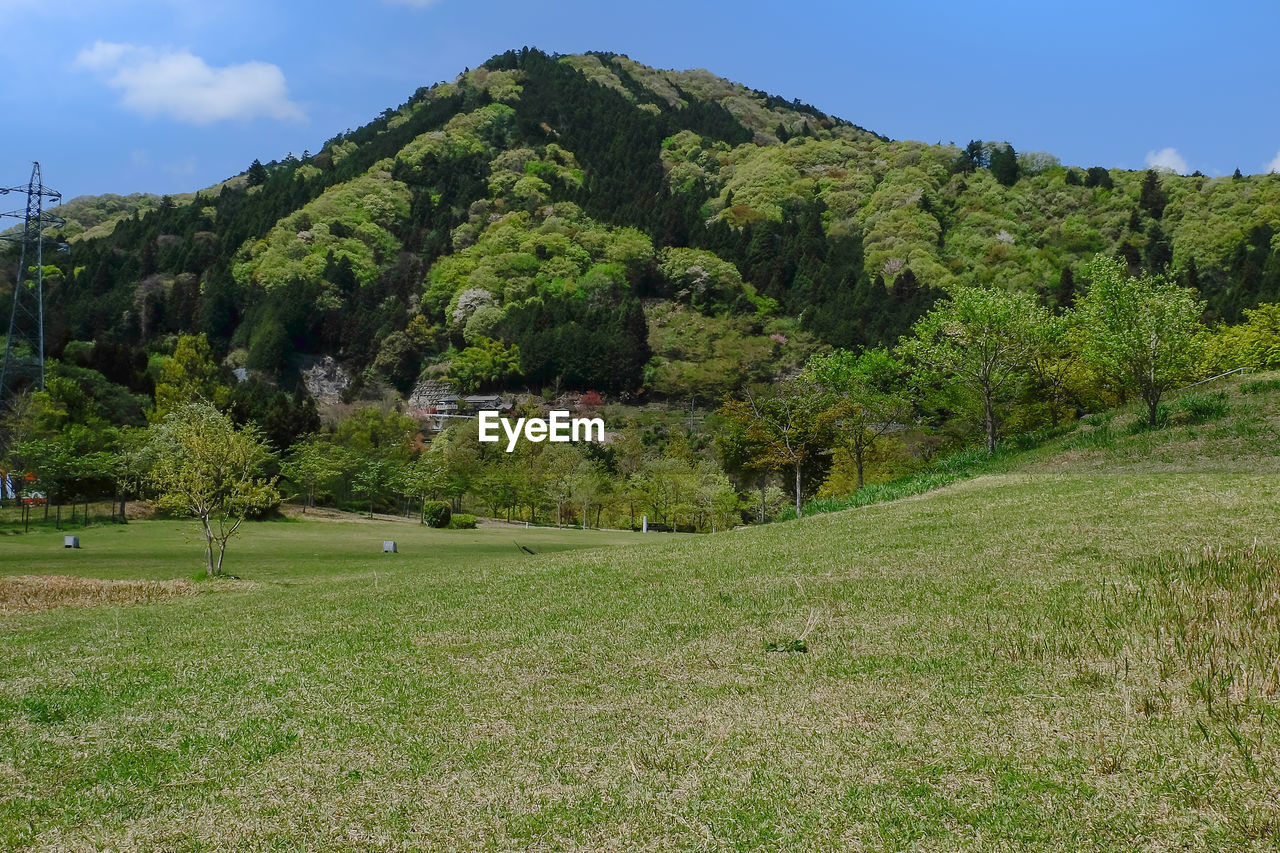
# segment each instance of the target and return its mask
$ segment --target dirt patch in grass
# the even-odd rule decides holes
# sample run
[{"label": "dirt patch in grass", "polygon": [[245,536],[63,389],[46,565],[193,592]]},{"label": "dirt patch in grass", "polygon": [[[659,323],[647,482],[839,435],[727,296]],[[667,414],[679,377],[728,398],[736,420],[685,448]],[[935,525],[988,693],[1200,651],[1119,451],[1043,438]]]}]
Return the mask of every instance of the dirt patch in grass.
[{"label": "dirt patch in grass", "polygon": [[5,615],[43,611],[59,607],[78,607],[109,604],[153,603],[196,593],[196,585],[186,580],[155,581],[135,580],[105,580],[64,576],[30,576],[0,577],[0,616]]}]

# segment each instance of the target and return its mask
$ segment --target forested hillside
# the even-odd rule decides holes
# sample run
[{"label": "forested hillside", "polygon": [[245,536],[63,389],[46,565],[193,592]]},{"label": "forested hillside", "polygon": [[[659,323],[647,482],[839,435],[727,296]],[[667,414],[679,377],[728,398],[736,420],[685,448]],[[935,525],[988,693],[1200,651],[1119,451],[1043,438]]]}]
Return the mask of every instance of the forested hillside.
[{"label": "forested hillside", "polygon": [[302,355],[334,355],[359,385],[408,390],[423,373],[448,373],[461,388],[562,388],[716,401],[746,380],[766,377],[800,364],[815,347],[889,344],[951,286],[988,283],[1036,293],[1051,307],[1066,305],[1087,286],[1080,264],[1097,252],[1122,254],[1134,270],[1170,271],[1206,297],[1210,319],[1237,321],[1243,309],[1280,296],[1280,176],[1212,178],[1063,167],[1053,157],[975,141],[964,148],[889,140],[809,106],[750,90],[702,71],[665,72],[607,53],[557,57],[524,49],[499,56],[451,81],[417,91],[407,103],[301,157],[252,167],[240,181],[131,215],[104,236],[76,241],[50,286],[48,339],[53,356],[74,340],[100,343],[83,362],[137,392],[148,392],[147,358],[172,347],[175,332],[206,332],[217,358],[288,382]]}]

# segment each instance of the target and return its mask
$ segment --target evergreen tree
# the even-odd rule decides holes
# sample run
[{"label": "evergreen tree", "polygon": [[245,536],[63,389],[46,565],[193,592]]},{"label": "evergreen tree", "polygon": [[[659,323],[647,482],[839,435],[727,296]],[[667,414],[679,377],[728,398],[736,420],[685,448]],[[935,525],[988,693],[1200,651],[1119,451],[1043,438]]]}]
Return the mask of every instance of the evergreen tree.
[{"label": "evergreen tree", "polygon": [[1055,295],[1055,302],[1058,310],[1063,311],[1071,307],[1075,303],[1076,288],[1074,276],[1070,267],[1063,267]]},{"label": "evergreen tree", "polygon": [[970,141],[957,157],[954,168],[957,172],[972,172],[979,168],[986,168],[989,162],[987,150],[981,139]]},{"label": "evergreen tree", "polygon": [[1007,187],[1015,184],[1020,176],[1020,170],[1015,151],[1011,145],[1005,144],[991,152],[989,159],[989,169],[998,182]]},{"label": "evergreen tree", "polygon": [[1084,185],[1089,188],[1099,187],[1105,189],[1111,189],[1115,186],[1108,170],[1099,166],[1088,168],[1085,179]]},{"label": "evergreen tree", "polygon": [[250,187],[260,186],[266,183],[269,175],[264,165],[257,158],[252,163],[247,172],[247,185]]},{"label": "evergreen tree", "polygon": [[1167,203],[1167,199],[1162,187],[1158,174],[1153,170],[1148,170],[1145,176],[1141,187],[1139,199],[1139,207],[1155,219],[1161,219]]}]

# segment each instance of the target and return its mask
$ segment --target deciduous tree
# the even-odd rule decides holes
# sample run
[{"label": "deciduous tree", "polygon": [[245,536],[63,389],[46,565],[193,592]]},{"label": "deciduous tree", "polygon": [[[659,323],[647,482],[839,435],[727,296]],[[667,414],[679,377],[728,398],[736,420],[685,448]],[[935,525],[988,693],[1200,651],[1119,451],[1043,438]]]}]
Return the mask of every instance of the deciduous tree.
[{"label": "deciduous tree", "polygon": [[1098,254],[1087,268],[1092,287],[1078,305],[1084,332],[1084,357],[1115,387],[1138,394],[1148,407],[1148,425],[1157,425],[1161,398],[1192,376],[1202,347],[1201,322],[1204,305],[1192,292],[1159,275],[1130,276],[1124,262]]},{"label": "deciduous tree", "polygon": [[994,453],[1000,432],[995,405],[1025,369],[1033,347],[1032,328],[1039,318],[1038,306],[1029,294],[977,287],[956,287],[948,300],[939,303],[913,327],[911,336],[901,343],[901,351],[914,368],[914,382],[923,390],[934,384],[960,389],[974,403],[984,423],[988,453]]},{"label": "deciduous tree", "polygon": [[720,411],[727,417],[741,424],[746,435],[760,450],[759,465],[775,470],[792,468],[796,514],[802,516],[803,474],[805,463],[829,447],[829,426],[821,416],[822,408],[813,387],[806,382],[792,381],[772,385],[756,390],[744,388],[744,400],[727,402]]},{"label": "deciduous tree", "polygon": [[279,501],[275,478],[264,474],[272,453],[253,425],[238,428],[229,417],[208,403],[194,402],[180,405],[152,427],[147,447],[151,462],[145,481],[156,492],[158,506],[167,511],[189,515],[199,521],[205,542],[206,569],[210,577],[221,575],[227,545],[247,517],[275,506]]},{"label": "deciduous tree", "polygon": [[895,424],[904,421],[911,411],[911,402],[907,393],[903,365],[885,349],[873,349],[856,353],[846,350],[837,350],[829,354],[814,356],[807,362],[806,375],[827,397],[831,406],[828,412],[840,438],[847,446],[854,459],[857,472],[857,488],[861,489],[864,483],[864,463],[866,455],[878,439]]}]

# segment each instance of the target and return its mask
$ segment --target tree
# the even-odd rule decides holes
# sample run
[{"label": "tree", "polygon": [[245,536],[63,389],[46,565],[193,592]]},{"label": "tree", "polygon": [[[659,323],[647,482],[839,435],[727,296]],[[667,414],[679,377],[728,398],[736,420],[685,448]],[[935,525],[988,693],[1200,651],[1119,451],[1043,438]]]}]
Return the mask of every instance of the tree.
[{"label": "tree", "polygon": [[1016,153],[1011,145],[1005,144],[994,149],[991,153],[989,159],[989,170],[999,183],[1006,187],[1013,186],[1018,180],[1020,176],[1020,167]]},{"label": "tree", "polygon": [[640,472],[633,477],[633,485],[637,490],[639,496],[655,521],[668,524],[673,531],[678,530],[679,516],[684,512],[692,513],[692,498],[696,487],[690,462],[686,460],[664,456],[648,459]]},{"label": "tree", "polygon": [[769,386],[760,391],[744,388],[744,400],[727,402],[721,409],[721,413],[742,426],[748,439],[760,449],[759,466],[776,470],[791,468],[793,475],[794,497],[797,516],[802,515],[803,473],[806,461],[828,449],[829,429],[821,414],[819,402],[812,386],[798,380]]},{"label": "tree", "polygon": [[1139,198],[1139,206],[1153,218],[1158,220],[1162,218],[1164,210],[1167,205],[1167,199],[1163,190],[1159,176],[1154,170],[1148,170],[1141,186]]},{"label": "tree", "polygon": [[478,338],[475,345],[466,347],[449,364],[448,381],[461,392],[469,393],[483,386],[493,386],[519,376],[520,351],[518,346],[505,347],[501,341],[488,338]]},{"label": "tree", "polygon": [[959,172],[972,172],[979,168],[985,168],[989,162],[988,151],[982,140],[971,140],[957,157],[953,169]]},{"label": "tree", "polygon": [[156,405],[150,416],[153,423],[162,421],[167,414],[188,403],[204,400],[222,409],[230,402],[230,389],[220,382],[218,366],[212,360],[211,350],[206,334],[196,335],[179,335],[173,355],[164,361],[155,388]]},{"label": "tree", "polygon": [[1109,172],[1105,167],[1095,166],[1087,169],[1084,186],[1090,188],[1099,187],[1105,189],[1112,189],[1114,186],[1114,182]]},{"label": "tree", "polygon": [[1177,387],[1192,375],[1202,347],[1201,322],[1205,304],[1188,291],[1162,275],[1131,276],[1123,261],[1098,254],[1088,265],[1091,288],[1078,304],[1084,336],[1084,358],[1120,390],[1136,392],[1148,406],[1148,425],[1155,426],[1159,420],[1159,403],[1165,393]]},{"label": "tree", "polygon": [[252,187],[259,186],[265,183],[268,178],[268,172],[264,165],[256,158],[252,163],[247,172],[247,186]]},{"label": "tree", "polygon": [[1070,308],[1074,303],[1076,295],[1076,285],[1074,276],[1069,266],[1064,266],[1061,273],[1055,296],[1055,303],[1059,311],[1064,311]]},{"label": "tree", "polygon": [[832,407],[828,413],[854,458],[857,471],[857,489],[864,486],[864,463],[866,455],[880,437],[896,423],[903,421],[911,412],[911,402],[906,392],[902,364],[885,349],[872,349],[857,354],[846,350],[837,350],[829,354],[811,357],[806,368],[806,376],[829,397]]},{"label": "tree", "polygon": [[1041,315],[1031,328],[1032,345],[1027,363],[1029,378],[1033,389],[1047,404],[1052,425],[1057,426],[1060,418],[1062,401],[1066,384],[1078,360],[1078,351],[1072,339],[1076,318],[1073,312],[1057,314],[1042,310]]},{"label": "tree", "polygon": [[366,406],[339,422],[333,435],[332,442],[352,453],[362,456],[379,456],[407,462],[412,454],[413,444],[419,429],[417,421],[392,409],[384,411],[376,406]]},{"label": "tree", "polygon": [[208,403],[194,402],[181,405],[152,427],[146,450],[151,461],[145,481],[157,494],[160,509],[188,515],[200,521],[205,543],[206,568],[210,577],[221,575],[227,544],[247,517],[279,504],[275,478],[263,475],[272,453],[253,425],[238,428],[229,417]]},{"label": "tree", "polygon": [[447,482],[447,475],[444,461],[441,453],[424,453],[405,467],[401,475],[402,487],[408,495],[418,497],[420,501],[420,524],[425,524],[425,508],[427,499],[443,492]]},{"label": "tree", "polygon": [[146,448],[148,436],[144,429],[125,427],[121,432],[114,470],[116,497],[118,504],[119,523],[124,524],[128,522],[126,513],[128,496],[144,487],[150,456]]},{"label": "tree", "polygon": [[580,506],[582,510],[581,526],[584,530],[590,526],[590,514],[592,507],[597,507],[597,515],[612,494],[612,482],[603,467],[598,461],[582,457],[575,468],[571,480],[572,500],[576,506]]},{"label": "tree", "polygon": [[711,532],[732,527],[738,519],[739,499],[736,491],[726,475],[718,466],[708,460],[701,460],[696,466],[697,482],[694,503],[700,517],[707,522],[701,528],[710,527]]},{"label": "tree", "polygon": [[56,524],[60,529],[61,519],[61,506],[71,489],[75,474],[77,458],[67,443],[56,437],[51,439],[29,439],[17,443],[13,446],[12,455],[17,463],[14,468],[34,477],[28,484],[27,492],[41,492],[44,497],[44,515],[47,522],[50,505],[56,507]]},{"label": "tree", "polygon": [[353,483],[356,493],[364,496],[369,502],[369,518],[373,517],[376,500],[385,495],[398,485],[400,472],[397,463],[391,459],[378,456],[366,456],[359,460]]},{"label": "tree", "polygon": [[760,494],[758,517],[759,524],[765,523],[769,514],[766,502],[766,490],[769,486],[769,476],[774,470],[772,466],[766,463],[766,449],[756,436],[748,431],[749,420],[740,421],[733,418],[724,418],[716,430],[715,440],[719,458],[724,469],[732,475],[744,490],[752,488],[758,489]]},{"label": "tree", "polygon": [[290,450],[282,466],[282,473],[285,478],[302,489],[304,497],[304,511],[315,506],[317,493],[347,468],[349,463],[344,459],[346,452],[343,448],[313,436],[295,444]]},{"label": "tree", "polygon": [[975,287],[955,287],[949,300],[939,303],[913,326],[911,334],[901,345],[901,351],[914,367],[914,382],[923,390],[936,383],[962,390],[979,408],[985,428],[988,455],[995,452],[999,433],[995,404],[1025,369],[1033,345],[1031,331],[1039,316],[1039,308],[1030,294]]}]

